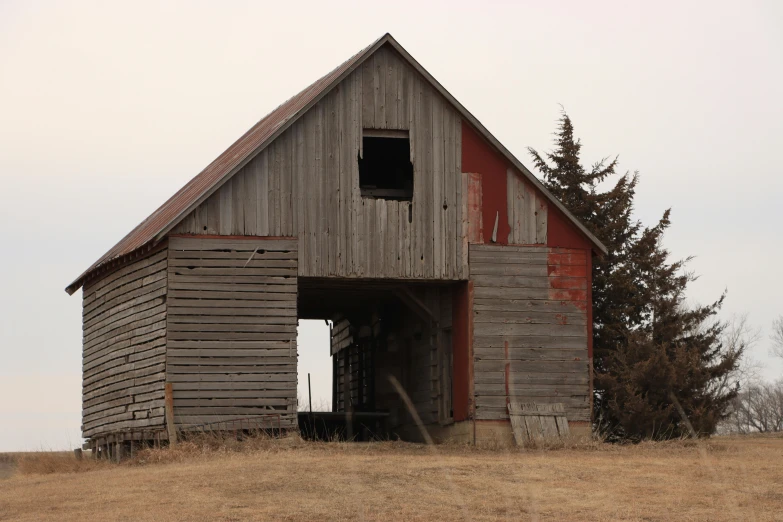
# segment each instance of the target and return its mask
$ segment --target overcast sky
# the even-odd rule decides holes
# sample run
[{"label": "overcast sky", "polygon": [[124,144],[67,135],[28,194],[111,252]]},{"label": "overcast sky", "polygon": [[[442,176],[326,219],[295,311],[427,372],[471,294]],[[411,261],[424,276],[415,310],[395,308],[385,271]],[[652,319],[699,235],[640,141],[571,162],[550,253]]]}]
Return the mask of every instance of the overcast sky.
[{"label": "overcast sky", "polygon": [[[75,447],[80,444],[81,293],[69,298],[63,288],[267,112],[388,31],[525,164],[531,165],[525,147],[548,150],[562,103],[574,121],[586,164],[619,153],[622,169],[641,171],[636,214],[650,225],[670,206],[673,224],[665,242],[676,257],[696,256],[689,267],[701,276],[689,293],[694,302],[710,302],[729,289],[723,316],[746,312],[752,324],[762,329],[762,340],[750,355],[763,364],[766,379],[783,376],[783,363],[768,357],[770,322],[783,311],[783,287],[780,264],[783,255],[783,179],[780,164],[783,134],[783,2],[735,2],[395,2],[391,4],[318,2],[93,2],[56,3],[0,0],[0,278],[0,451]],[[322,322],[311,325],[300,340],[300,384],[313,371],[314,402],[330,404],[330,364],[325,345],[328,333]]]}]

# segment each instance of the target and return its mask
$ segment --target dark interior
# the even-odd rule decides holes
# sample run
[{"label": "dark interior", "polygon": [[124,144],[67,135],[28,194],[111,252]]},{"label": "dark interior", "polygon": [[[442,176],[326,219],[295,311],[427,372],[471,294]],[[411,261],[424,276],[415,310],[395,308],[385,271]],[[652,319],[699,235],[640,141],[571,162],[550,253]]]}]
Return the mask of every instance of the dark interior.
[{"label": "dark interior", "polygon": [[[430,401],[435,388],[443,387],[448,395],[445,416],[451,418],[451,289],[450,285],[418,284],[401,281],[341,281],[332,279],[299,278],[298,317],[304,319],[328,319],[333,321],[331,346],[333,370],[332,412],[300,413],[299,425],[304,434],[317,438],[338,436],[356,440],[376,438],[398,438],[406,440],[418,440],[420,436],[412,413],[401,396],[401,389],[407,395],[418,415],[426,423],[438,422],[438,406],[433,407]],[[440,378],[433,365],[437,359],[445,370]],[[346,337],[350,339],[338,347],[337,341]]]},{"label": "dark interior", "polygon": [[359,157],[359,168],[361,196],[366,197],[401,200],[411,200],[413,196],[413,165],[410,160],[410,141],[408,137],[374,137],[364,136],[363,141],[363,157]]}]

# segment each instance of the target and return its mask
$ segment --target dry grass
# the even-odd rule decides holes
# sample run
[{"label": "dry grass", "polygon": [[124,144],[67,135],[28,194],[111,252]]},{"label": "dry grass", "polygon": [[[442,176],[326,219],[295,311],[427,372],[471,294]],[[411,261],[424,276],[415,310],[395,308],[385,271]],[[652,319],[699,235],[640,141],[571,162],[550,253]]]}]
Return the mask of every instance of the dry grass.
[{"label": "dry grass", "polygon": [[[783,520],[783,439],[754,437],[615,446],[581,441],[566,443],[563,448],[516,451],[485,450],[456,445],[427,446],[399,443],[312,443],[293,438],[276,441],[256,439],[239,444],[211,439],[189,441],[172,450],[145,450],[124,465],[100,464],[72,466],[64,454],[46,465],[20,465],[18,473],[0,483],[0,520],[226,520],[303,520],[326,519],[383,520],[674,520]],[[65,467],[53,474],[51,462]]]}]

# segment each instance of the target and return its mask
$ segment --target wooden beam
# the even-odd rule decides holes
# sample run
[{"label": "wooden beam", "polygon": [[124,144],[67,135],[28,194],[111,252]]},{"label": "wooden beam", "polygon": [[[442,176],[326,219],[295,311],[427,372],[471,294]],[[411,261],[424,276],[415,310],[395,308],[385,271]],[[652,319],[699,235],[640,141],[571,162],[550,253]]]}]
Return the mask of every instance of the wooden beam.
[{"label": "wooden beam", "polygon": [[363,129],[363,137],[388,138],[405,139],[409,139],[409,131],[405,130],[383,129]]},{"label": "wooden beam", "polygon": [[412,292],[407,287],[401,286],[394,291],[394,295],[398,297],[408,308],[425,321],[432,321],[437,327],[439,318]]},{"label": "wooden beam", "polygon": [[177,437],[176,428],[174,422],[174,411],[173,388],[173,384],[168,381],[165,385],[165,417],[168,436],[171,447],[177,444]]}]

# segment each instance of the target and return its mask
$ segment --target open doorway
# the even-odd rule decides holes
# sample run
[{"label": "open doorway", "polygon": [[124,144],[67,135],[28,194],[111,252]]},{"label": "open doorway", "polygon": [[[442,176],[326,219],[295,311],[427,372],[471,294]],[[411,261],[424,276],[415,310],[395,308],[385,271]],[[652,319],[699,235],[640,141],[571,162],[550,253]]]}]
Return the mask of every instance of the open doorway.
[{"label": "open doorway", "polygon": [[[299,412],[309,412],[312,406],[312,411],[321,412],[327,412],[332,410],[332,377],[330,347],[330,321],[307,319],[299,319],[297,330],[297,350],[298,354],[297,375],[297,408]],[[308,374],[310,378],[308,386]]]},{"label": "open doorway", "polygon": [[[326,367],[332,371],[330,404],[332,412],[312,415],[309,422],[325,426],[345,437],[360,440],[372,438],[395,438],[416,441],[425,439],[418,422],[426,426],[443,426],[453,423],[453,374],[452,313],[453,285],[404,281],[337,280],[300,278],[298,292],[298,314],[301,319],[329,318],[331,322],[330,343],[323,351],[329,355],[328,365],[320,366],[320,374]],[[305,352],[300,348],[300,386],[307,373],[303,369]],[[324,356],[318,353],[319,366]]]}]

